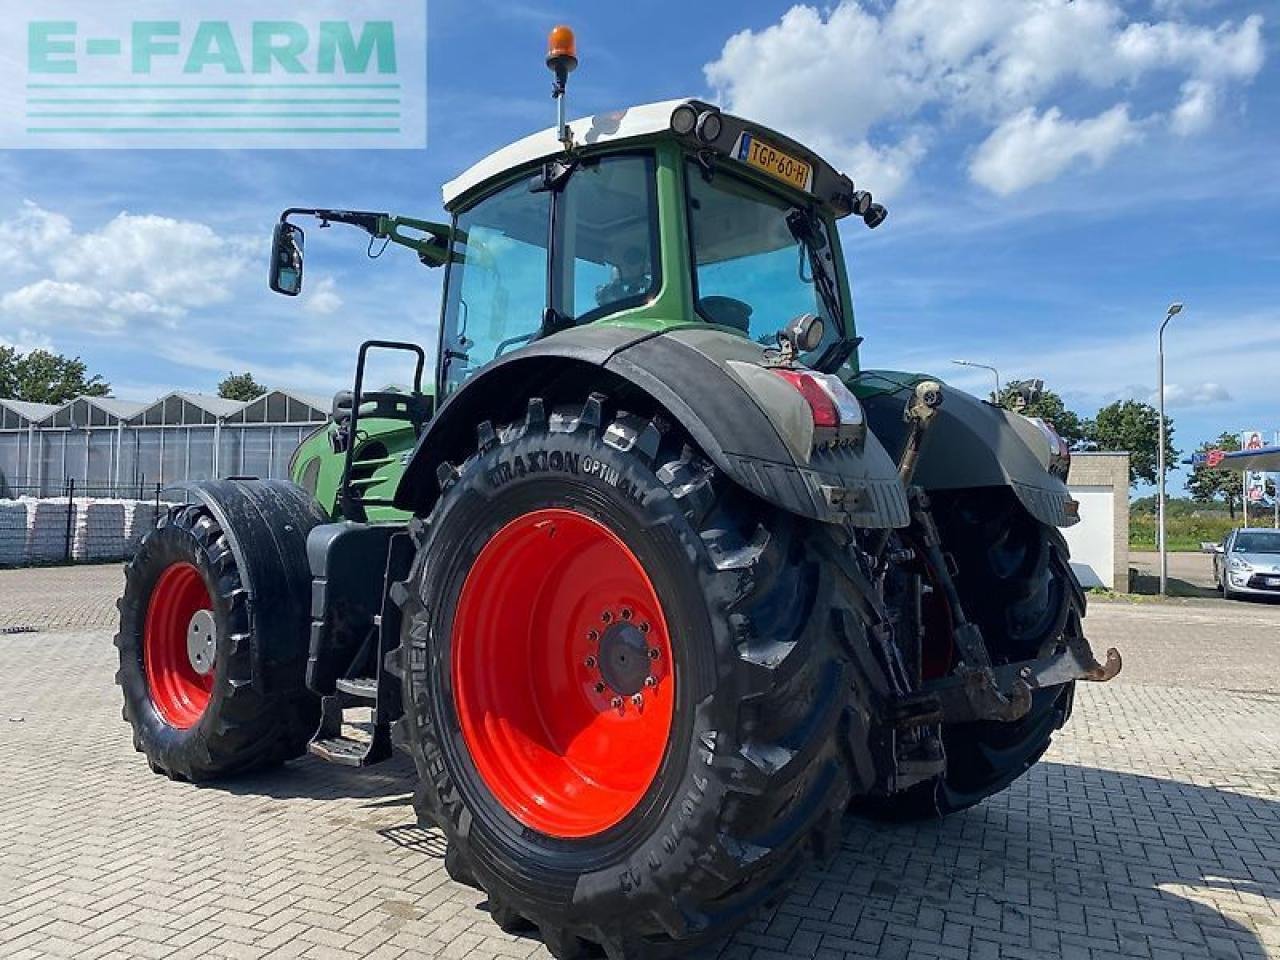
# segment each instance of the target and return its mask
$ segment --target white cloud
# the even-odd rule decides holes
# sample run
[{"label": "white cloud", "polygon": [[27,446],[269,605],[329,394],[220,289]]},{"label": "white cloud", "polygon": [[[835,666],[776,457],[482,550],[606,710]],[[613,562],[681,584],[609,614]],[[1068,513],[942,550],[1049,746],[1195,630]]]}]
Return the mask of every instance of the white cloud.
[{"label": "white cloud", "polygon": [[0,223],[0,268],[30,270],[46,263],[52,254],[72,236],[72,226],[70,220],[61,215],[47,211],[27,200],[12,219]]},{"label": "white cloud", "polygon": [[978,148],[970,162],[969,173],[972,180],[999,195],[1007,195],[1055,178],[1069,167],[1076,167],[1082,159],[1098,169],[1121,145],[1137,138],[1139,134],[1125,104],[1120,104],[1094,118],[1078,121],[1063,118],[1058,108],[1052,107],[1042,114],[1029,107],[1000,124]]},{"label": "white cloud", "polygon": [[340,310],[344,303],[343,299],[337,292],[335,277],[330,276],[323,276],[318,281],[311,285],[310,290],[304,297],[304,309],[315,315],[322,316],[329,316]]},{"label": "white cloud", "polygon": [[1196,134],[1205,131],[1212,123],[1217,107],[1217,89],[1214,85],[1201,80],[1187,80],[1182,87],[1182,98],[1171,114],[1170,125],[1175,133],[1185,136]]},{"label": "white cloud", "polygon": [[52,340],[46,335],[40,332],[19,328],[12,337],[0,334],[0,347],[7,347],[24,354],[38,349],[47,350],[53,350],[54,346]]},{"label": "white cloud", "polygon": [[18,285],[0,295],[0,306],[7,316],[31,325],[48,326],[55,324],[98,332],[115,332],[125,329],[131,321],[147,321],[172,326],[193,310],[228,302],[247,272],[256,245],[242,239],[221,236],[205,224],[156,216],[121,213],[97,230],[77,233],[68,218],[28,202],[13,218],[0,223],[0,270],[11,285],[17,279]]},{"label": "white cloud", "polygon": [[[1269,310],[1257,313],[1229,314],[1199,312],[1165,339],[1166,404],[1169,409],[1180,409],[1184,420],[1198,408],[1215,404],[1214,419],[1231,425],[1233,417],[1260,408],[1273,412],[1274,370],[1280,367],[1280,337],[1275,336],[1280,312]],[[1114,400],[1135,399],[1155,404],[1156,329],[1149,316],[1111,324],[1106,331],[1076,332],[1064,343],[1059,333],[1045,333],[1033,340],[1020,335],[978,348],[984,361],[996,366],[1005,378],[1041,377],[1083,416]],[[975,392],[989,392],[991,380],[984,372],[952,367],[946,362],[954,344],[927,342],[894,350],[895,369],[929,370]]]},{"label": "white cloud", "polygon": [[[1231,402],[1233,398],[1230,392],[1219,383],[1206,381],[1206,382],[1186,384],[1165,383],[1165,406],[1170,409],[1204,406],[1217,403]],[[1154,404],[1158,401],[1158,391],[1150,390],[1148,402]]]},{"label": "white cloud", "polygon": [[[704,67],[705,78],[728,109],[777,127],[814,146],[870,189],[887,193],[902,183],[923,158],[931,130],[947,123],[985,136],[1034,110],[1042,119],[1058,108],[1056,96],[1083,88],[1101,93],[1121,89],[1126,96],[1099,113],[1117,136],[1121,109],[1139,82],[1159,72],[1180,77],[1180,98],[1169,99],[1167,82],[1152,90],[1150,113],[1133,123],[1167,124],[1181,136],[1207,130],[1230,88],[1253,79],[1264,61],[1260,15],[1210,28],[1171,18],[1152,23],[1133,21],[1119,0],[900,0],[892,5],[863,0],[844,0],[825,12],[804,4],[791,7],[776,24],[757,31],[745,30],[727,39],[718,58]],[[1040,149],[1037,137],[1018,141],[1038,156],[1043,171],[1018,178],[1025,186],[1051,179],[1066,167]]]}]

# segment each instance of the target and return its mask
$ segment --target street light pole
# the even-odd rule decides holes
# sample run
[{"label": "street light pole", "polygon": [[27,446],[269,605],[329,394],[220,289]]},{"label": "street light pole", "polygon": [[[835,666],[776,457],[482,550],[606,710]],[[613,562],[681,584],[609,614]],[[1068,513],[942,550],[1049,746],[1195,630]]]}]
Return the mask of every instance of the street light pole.
[{"label": "street light pole", "polygon": [[1163,339],[1165,328],[1173,317],[1182,311],[1184,305],[1180,302],[1175,302],[1168,307],[1167,314],[1159,328],[1158,335],[1158,368],[1157,372],[1158,416],[1158,439],[1157,460],[1159,565],[1160,569],[1159,592],[1161,596],[1167,596],[1167,580],[1168,576],[1165,497],[1165,453],[1166,435],[1164,409],[1164,358]]},{"label": "street light pole", "polygon": [[951,363],[959,365],[984,369],[989,371],[993,374],[995,381],[995,393],[992,397],[996,403],[999,403],[1001,391],[1001,383],[998,370],[993,366],[968,360],[952,359]]}]

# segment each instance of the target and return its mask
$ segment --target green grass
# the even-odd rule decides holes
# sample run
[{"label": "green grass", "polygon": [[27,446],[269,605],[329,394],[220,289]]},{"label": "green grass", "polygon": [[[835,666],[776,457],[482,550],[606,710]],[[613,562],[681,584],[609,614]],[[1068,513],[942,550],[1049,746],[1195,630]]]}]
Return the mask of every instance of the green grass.
[{"label": "green grass", "polygon": [[[1206,514],[1197,516],[1167,516],[1166,523],[1169,550],[1181,552],[1198,552],[1202,541],[1220,542],[1231,529],[1240,525],[1240,519],[1231,519],[1228,515]],[[1133,514],[1130,521],[1130,548],[1138,550],[1156,550],[1156,517],[1149,514]]]}]

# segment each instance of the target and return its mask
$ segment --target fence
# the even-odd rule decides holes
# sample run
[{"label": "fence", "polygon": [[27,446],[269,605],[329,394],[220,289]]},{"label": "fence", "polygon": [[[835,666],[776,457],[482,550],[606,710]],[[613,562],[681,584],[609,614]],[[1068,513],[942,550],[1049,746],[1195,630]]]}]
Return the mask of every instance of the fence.
[{"label": "fence", "polygon": [[0,566],[18,566],[78,562],[102,562],[126,559],[134,553],[142,538],[154,525],[163,506],[160,484],[132,483],[125,486],[80,484],[70,478],[57,496],[42,496],[38,485],[8,486],[5,491],[6,499],[0,499]]}]

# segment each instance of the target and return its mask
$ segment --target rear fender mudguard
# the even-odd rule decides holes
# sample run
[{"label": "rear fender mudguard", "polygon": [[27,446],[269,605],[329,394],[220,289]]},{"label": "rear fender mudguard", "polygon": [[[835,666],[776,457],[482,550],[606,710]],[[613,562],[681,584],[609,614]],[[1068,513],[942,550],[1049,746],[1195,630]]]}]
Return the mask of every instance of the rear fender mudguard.
[{"label": "rear fender mudguard", "polygon": [[163,501],[197,503],[207,507],[225,534],[249,601],[252,684],[266,694],[303,690],[309,642],[311,577],[306,550],[307,537],[312,529],[327,519],[312,495],[291,482],[279,480],[231,479],[183,483],[161,491]]},{"label": "rear fender mudguard", "polygon": [[[947,386],[942,407],[925,440],[913,482],[928,490],[948,490],[979,487],[1008,486],[1031,515],[1045,524],[1060,527],[1072,526],[1080,519],[1069,506],[1073,501],[1065,483],[1049,471],[1050,451],[1044,434],[1028,419]],[[900,453],[908,432],[903,417],[904,405],[920,377],[865,371],[849,383],[864,405],[873,430],[893,455]]]},{"label": "rear fender mudguard", "polygon": [[589,389],[622,393],[621,402],[664,409],[727,477],[767,501],[796,514],[819,520],[876,528],[905,526],[909,521],[906,499],[892,460],[873,434],[857,447],[811,452],[808,433],[799,428],[812,417],[799,394],[759,370],[766,349],[744,337],[710,328],[685,328],[658,332],[606,325],[575,328],[536,343],[484,368],[448,399],[419,441],[396,494],[396,506],[424,514],[438,497],[437,469],[445,462],[458,462],[474,449],[476,425],[486,419],[498,424],[522,418],[528,397],[541,396],[549,403],[582,398]]}]

